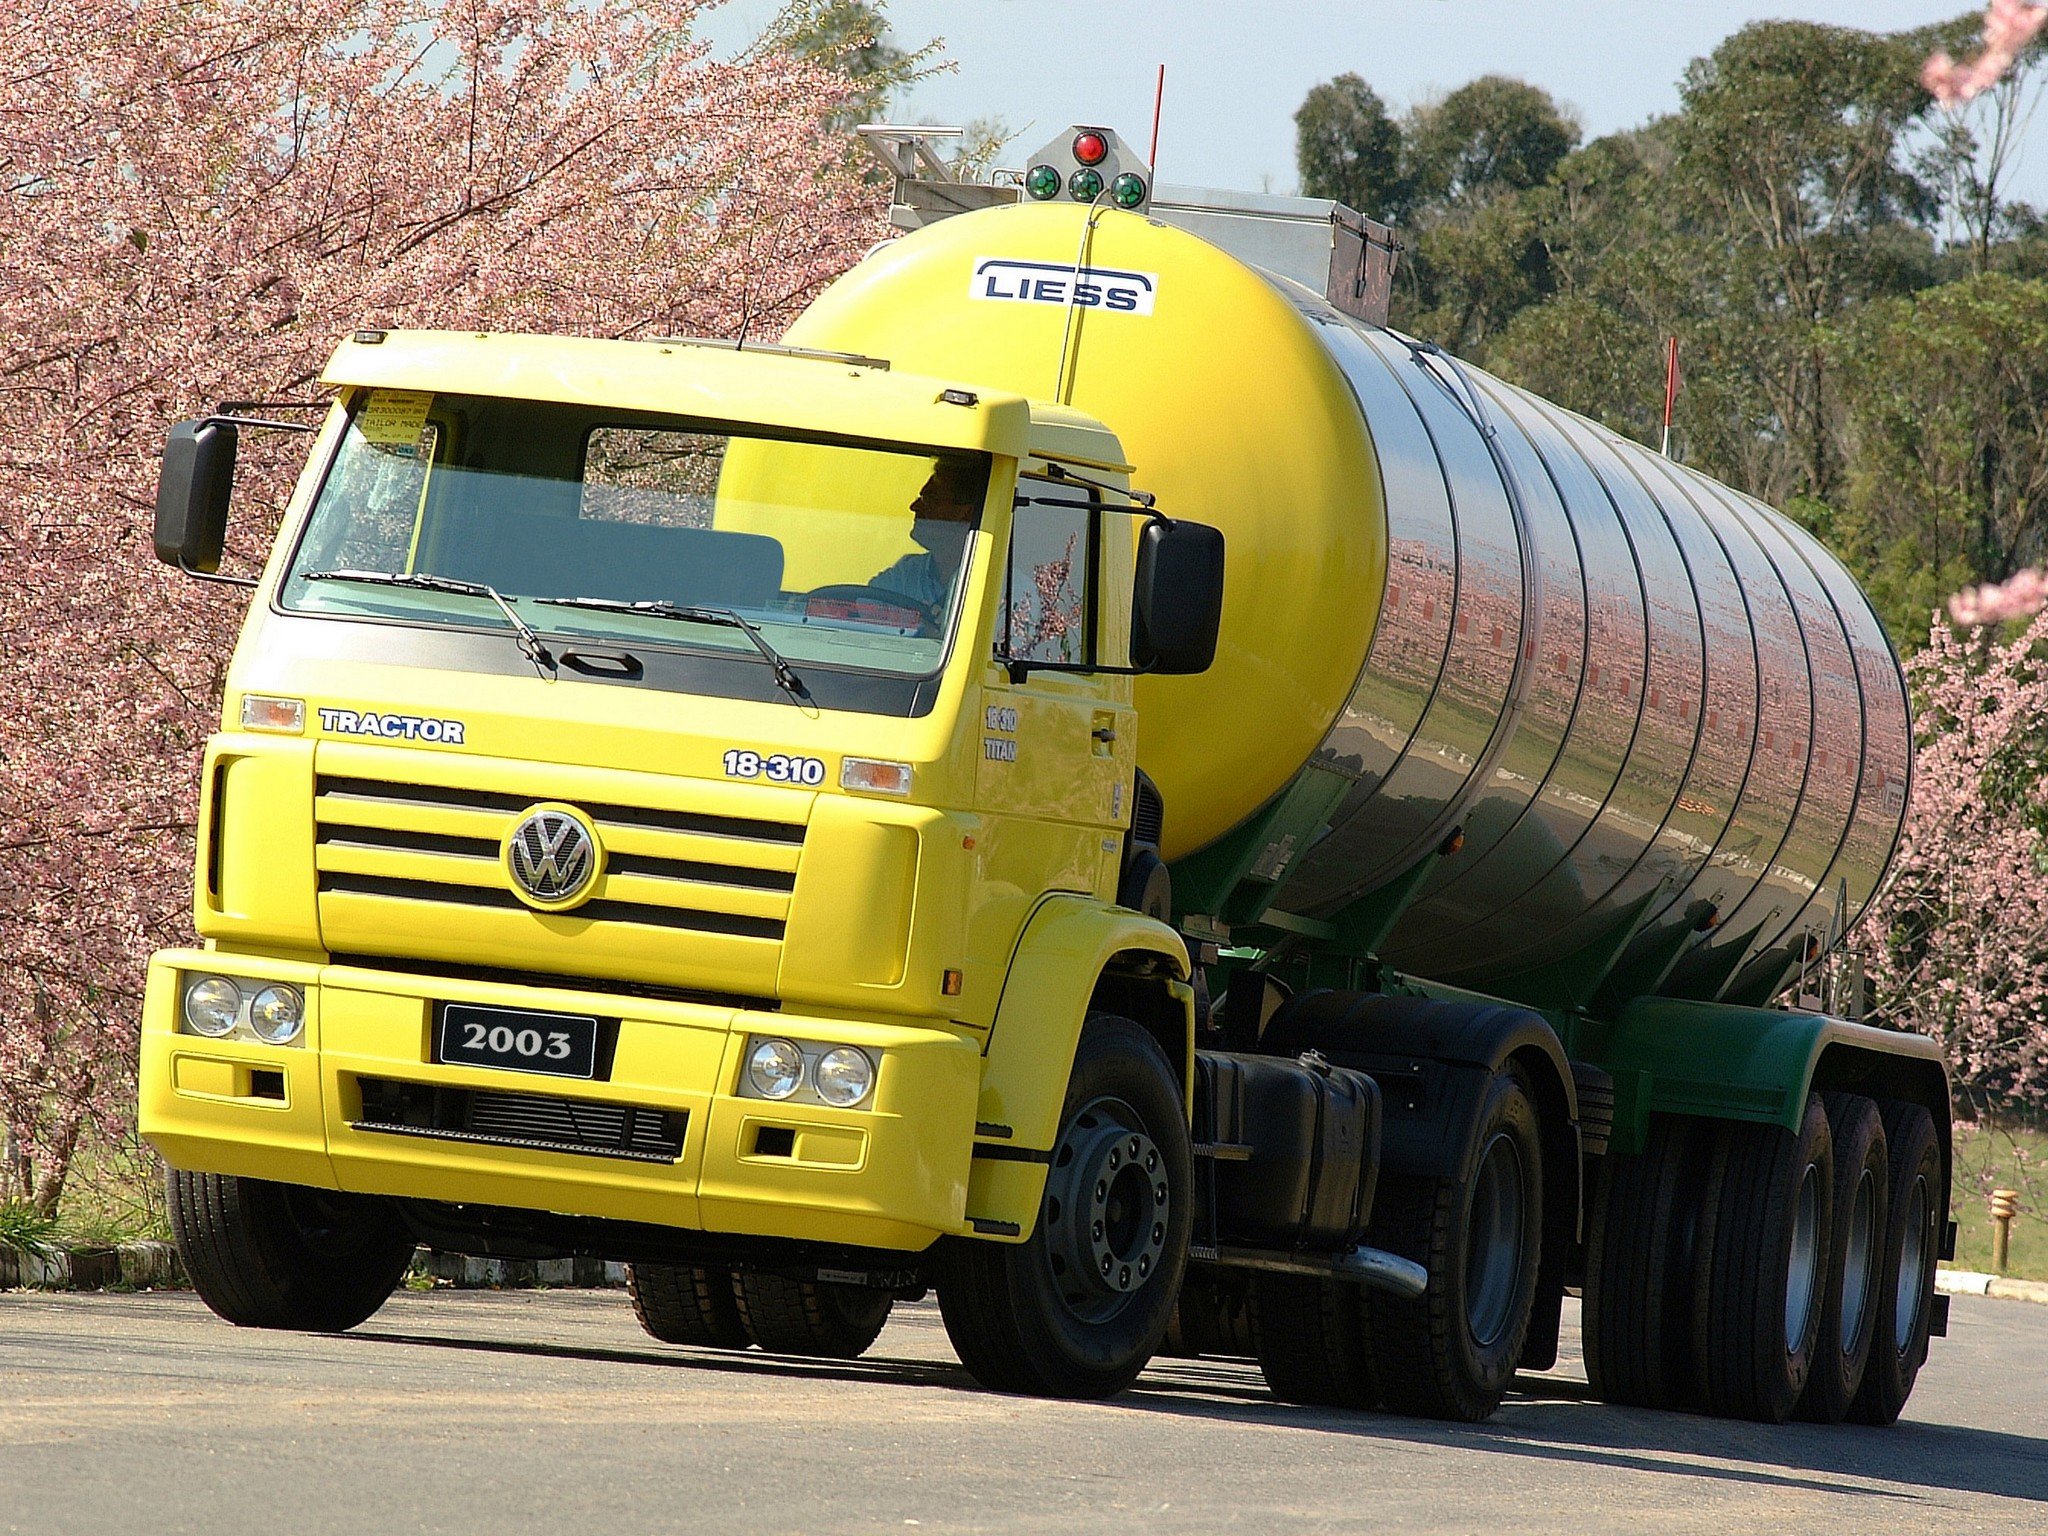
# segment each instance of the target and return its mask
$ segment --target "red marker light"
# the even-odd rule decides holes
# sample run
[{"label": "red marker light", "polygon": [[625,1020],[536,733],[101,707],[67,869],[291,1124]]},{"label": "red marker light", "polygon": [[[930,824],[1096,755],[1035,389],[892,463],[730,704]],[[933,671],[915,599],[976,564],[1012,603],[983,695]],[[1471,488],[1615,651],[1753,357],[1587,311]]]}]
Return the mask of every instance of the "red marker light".
[{"label": "red marker light", "polygon": [[1078,133],[1073,142],[1072,151],[1075,158],[1082,166],[1096,166],[1106,159],[1109,149],[1108,143],[1104,135],[1091,129]]}]

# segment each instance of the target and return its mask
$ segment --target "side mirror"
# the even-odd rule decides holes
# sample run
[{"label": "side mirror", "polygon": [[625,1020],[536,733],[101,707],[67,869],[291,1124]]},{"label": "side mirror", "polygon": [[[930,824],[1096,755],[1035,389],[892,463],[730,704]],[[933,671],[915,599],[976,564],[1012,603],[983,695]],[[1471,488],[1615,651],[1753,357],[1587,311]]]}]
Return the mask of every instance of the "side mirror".
[{"label": "side mirror", "polygon": [[1220,529],[1191,522],[1173,522],[1160,518],[1147,523],[1140,536],[1134,592],[1131,655],[1133,668],[1158,674],[1195,674],[1207,670],[1213,661],[1220,626],[1224,573],[1224,539]]},{"label": "side mirror", "polygon": [[238,438],[237,427],[229,422],[211,418],[178,423],[171,431],[164,454],[157,496],[154,539],[157,558],[191,574],[212,574],[218,570],[223,550]]}]

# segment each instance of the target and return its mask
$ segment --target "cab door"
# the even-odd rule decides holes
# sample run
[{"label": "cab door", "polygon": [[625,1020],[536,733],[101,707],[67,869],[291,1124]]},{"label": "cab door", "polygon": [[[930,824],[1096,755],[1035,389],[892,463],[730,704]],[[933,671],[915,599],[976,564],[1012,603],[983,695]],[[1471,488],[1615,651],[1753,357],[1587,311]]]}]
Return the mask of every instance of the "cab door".
[{"label": "cab door", "polygon": [[1112,587],[1122,561],[1104,559],[1104,542],[1125,521],[1112,510],[1107,515],[1086,486],[1025,475],[1020,481],[995,651],[983,685],[976,798],[985,814],[1014,823],[997,834],[1045,872],[1042,889],[1101,891],[1106,877],[1112,892],[1136,765],[1135,721],[1130,678],[1088,669],[1110,659],[1126,598]]}]

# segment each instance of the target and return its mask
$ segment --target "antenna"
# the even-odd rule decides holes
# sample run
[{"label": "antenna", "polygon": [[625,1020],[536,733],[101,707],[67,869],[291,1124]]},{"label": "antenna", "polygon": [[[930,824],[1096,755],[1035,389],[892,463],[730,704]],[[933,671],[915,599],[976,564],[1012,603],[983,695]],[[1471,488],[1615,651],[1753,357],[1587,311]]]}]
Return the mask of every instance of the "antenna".
[{"label": "antenna", "polygon": [[1154,110],[1148,164],[1151,168],[1153,184],[1157,185],[1157,162],[1161,115],[1166,67],[1162,61],[1158,67]]},{"label": "antenna", "polygon": [[1667,372],[1662,440],[1660,453],[1669,460],[1675,404],[1681,384],[1679,364],[1679,344],[1677,336],[1671,336],[1667,344]]}]

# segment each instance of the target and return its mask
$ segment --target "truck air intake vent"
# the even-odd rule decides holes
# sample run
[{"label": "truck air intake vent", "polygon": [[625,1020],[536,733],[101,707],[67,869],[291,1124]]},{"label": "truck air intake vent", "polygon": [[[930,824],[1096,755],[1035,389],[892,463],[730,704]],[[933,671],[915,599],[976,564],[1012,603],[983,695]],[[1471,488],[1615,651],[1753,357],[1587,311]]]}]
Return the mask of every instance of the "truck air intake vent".
[{"label": "truck air intake vent", "polygon": [[1131,836],[1133,842],[1158,847],[1162,841],[1164,813],[1163,799],[1149,777],[1140,772],[1136,779]]},{"label": "truck air intake vent", "polygon": [[680,1158],[687,1121],[687,1112],[521,1093],[475,1090],[365,1077],[358,1079],[363,1098],[363,1117],[351,1124],[356,1130],[547,1150],[562,1150],[631,1160],[668,1163]]}]

